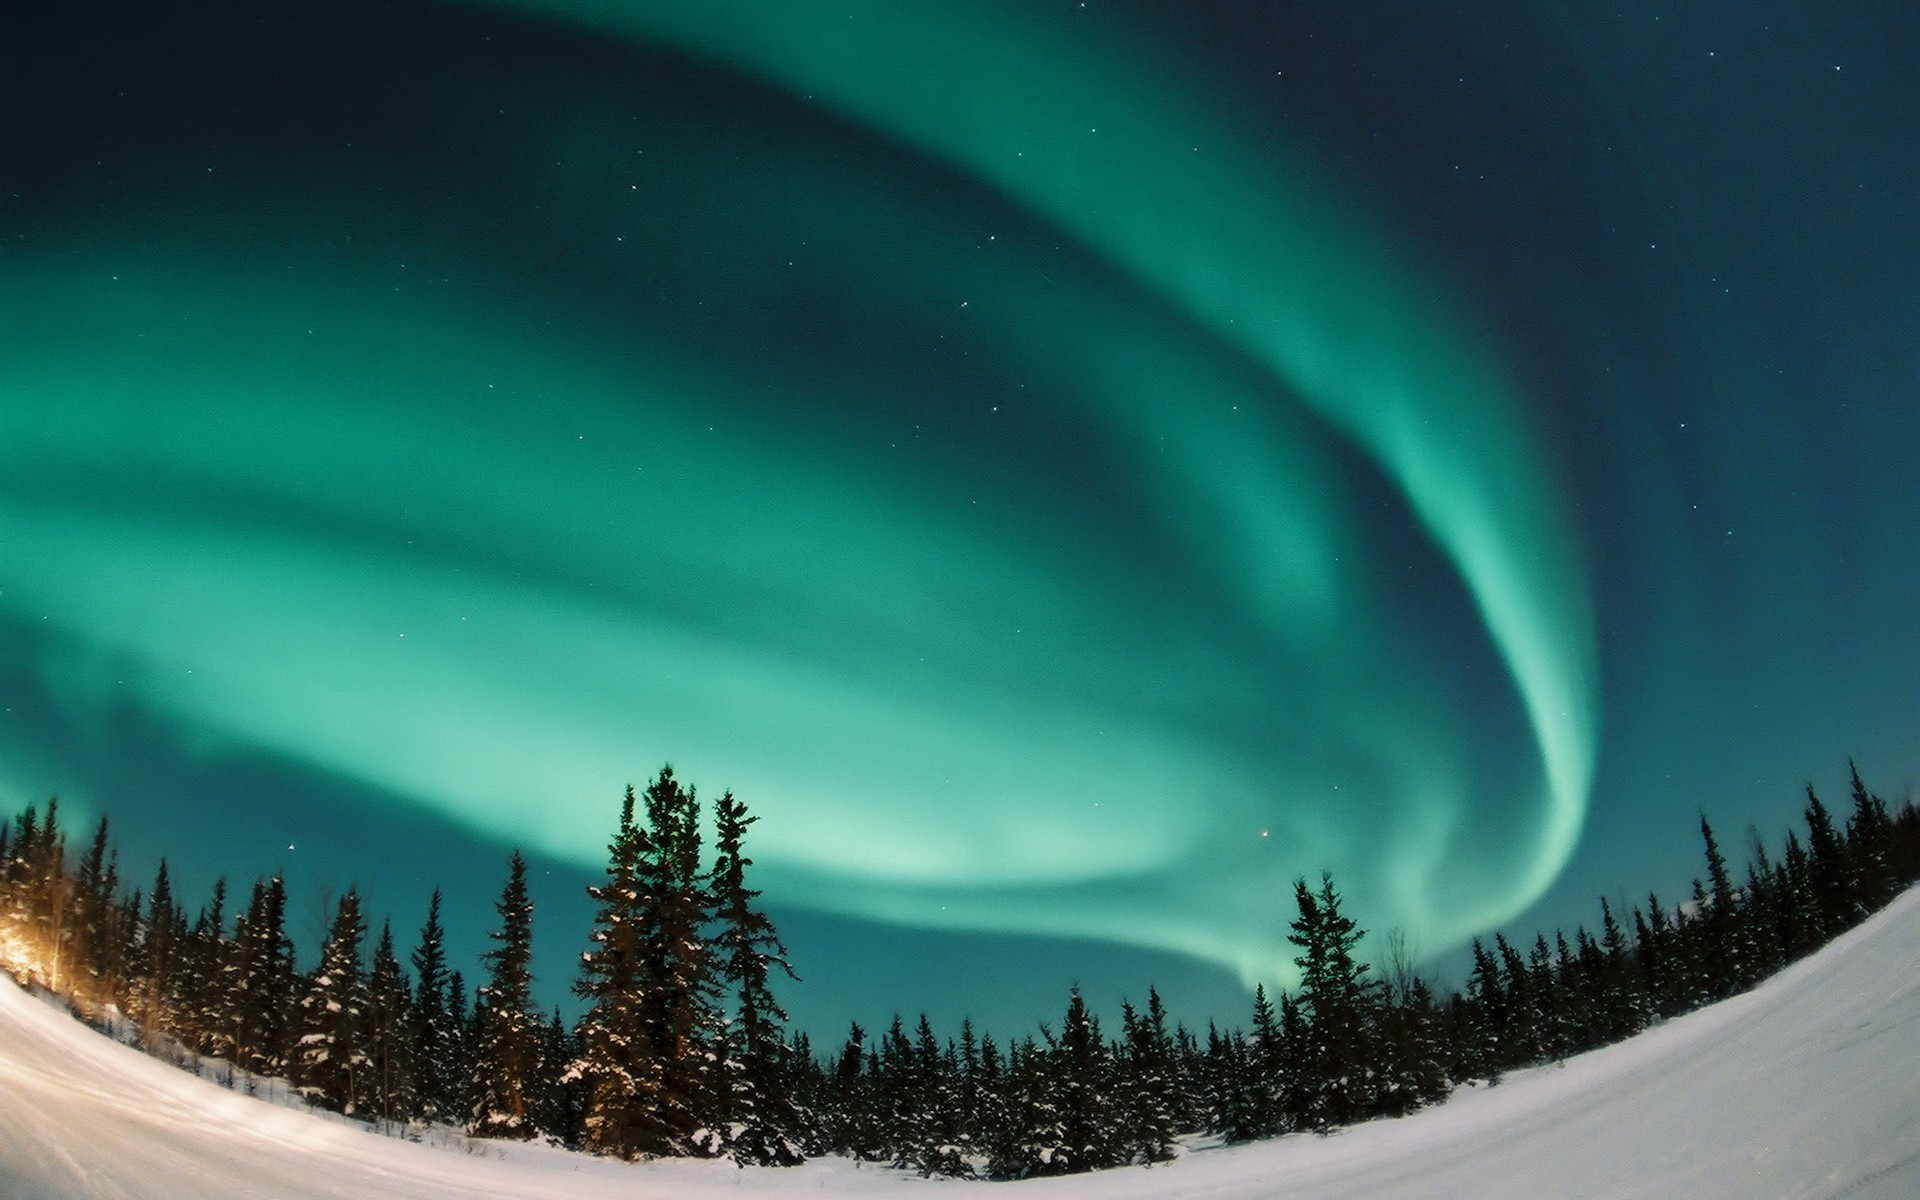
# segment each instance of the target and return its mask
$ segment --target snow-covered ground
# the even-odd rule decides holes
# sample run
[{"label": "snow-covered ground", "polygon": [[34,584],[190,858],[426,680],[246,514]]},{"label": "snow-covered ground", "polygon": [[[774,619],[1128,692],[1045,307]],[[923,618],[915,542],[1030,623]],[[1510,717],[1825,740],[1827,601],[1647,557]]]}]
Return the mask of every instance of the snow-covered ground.
[{"label": "snow-covered ground", "polygon": [[831,1159],[790,1171],[740,1170],[724,1163],[621,1164],[535,1146],[431,1147],[378,1136],[358,1126],[237,1094],[120,1046],[0,980],[0,1197],[10,1200],[64,1197],[246,1198],[393,1197],[629,1198],[812,1194],[1077,1197],[1508,1198],[1598,1197],[1895,1200],[1920,1198],[1920,893],[1917,889],[1861,928],[1755,991],[1563,1065],[1515,1074],[1496,1089],[1468,1089],[1439,1109],[1321,1137],[1296,1136],[1244,1147],[1194,1146],[1175,1164],[1008,1185],[940,1182]]}]

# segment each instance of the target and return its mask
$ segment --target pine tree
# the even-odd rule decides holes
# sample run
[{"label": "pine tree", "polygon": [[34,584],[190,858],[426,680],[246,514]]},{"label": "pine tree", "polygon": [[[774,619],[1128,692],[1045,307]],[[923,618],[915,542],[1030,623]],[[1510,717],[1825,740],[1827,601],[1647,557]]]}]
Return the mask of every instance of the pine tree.
[{"label": "pine tree", "polygon": [[497,944],[482,957],[489,970],[489,982],[480,989],[475,1022],[478,1034],[473,1049],[469,1136],[529,1139],[539,1133],[535,1123],[542,1024],[531,1005],[532,906],[527,893],[524,859],[516,849],[510,857],[508,879],[496,908],[502,924],[488,936]]},{"label": "pine tree", "polygon": [[1018,1179],[1066,1172],[1072,1165],[1058,1100],[1058,1063],[1029,1037],[1011,1047],[1000,1091],[1000,1117],[986,1145],[988,1174],[995,1179]]},{"label": "pine tree", "polygon": [[1852,926],[1857,919],[1852,873],[1844,844],[1834,828],[1830,815],[1811,786],[1806,789],[1808,804],[1805,815],[1809,831],[1809,882],[1816,916],[1817,940],[1823,942]]},{"label": "pine tree", "polygon": [[1292,924],[1288,939],[1303,951],[1294,961],[1302,970],[1300,998],[1306,1020],[1306,1038],[1296,1070],[1306,1102],[1305,1114],[1311,1127],[1323,1131],[1370,1115],[1376,1096],[1372,1068],[1375,1057],[1375,986],[1368,976],[1368,964],[1355,961],[1352,952],[1365,933],[1339,911],[1340,900],[1329,875],[1323,872],[1319,895],[1310,892],[1304,879],[1296,880],[1296,901],[1301,915]]},{"label": "pine tree", "polygon": [[1862,915],[1878,910],[1892,898],[1897,884],[1890,863],[1893,824],[1884,803],[1866,788],[1853,761],[1849,760],[1853,809],[1847,823],[1846,847],[1856,911]]},{"label": "pine tree", "polygon": [[454,970],[447,976],[447,1034],[444,1044],[444,1057],[441,1077],[445,1087],[448,1107],[445,1111],[447,1117],[454,1118],[470,1110],[475,1014],[462,971]]},{"label": "pine tree", "polygon": [[924,1176],[968,1178],[974,1174],[967,1158],[969,1147],[961,1124],[957,1070],[937,1041],[929,1018],[923,1012],[917,1025],[908,1076],[917,1092],[907,1136],[910,1143],[903,1157]]},{"label": "pine tree", "polygon": [[826,1085],[828,1120],[823,1135],[823,1149],[845,1153],[858,1160],[877,1160],[883,1156],[882,1141],[874,1113],[873,1079],[864,1069],[867,1054],[865,1030],[855,1021],[850,1024],[848,1036],[835,1060]]},{"label": "pine tree", "polygon": [[118,994],[125,971],[125,941],[118,935],[114,897],[118,887],[116,864],[110,845],[108,818],[101,817],[87,854],[82,858],[70,889],[71,913],[68,922],[72,964],[67,990],[87,1010],[98,1009]]},{"label": "pine tree", "polygon": [[428,913],[410,960],[416,976],[411,1055],[414,1071],[416,1112],[428,1122],[444,1120],[464,1112],[464,1106],[456,1103],[450,1049],[455,1036],[455,1020],[450,1010],[449,983],[441,919],[442,892],[436,887],[430,899]]},{"label": "pine tree", "polygon": [[569,1147],[578,1145],[582,1112],[581,1091],[578,1083],[567,1079],[568,1067],[578,1056],[574,1041],[556,1007],[544,1030],[540,1050],[539,1108],[535,1122],[540,1128]]},{"label": "pine tree", "polygon": [[340,899],[320,954],[320,962],[300,1004],[302,1032],[298,1040],[293,1063],[293,1078],[300,1093],[313,1103],[350,1115],[363,1111],[369,1089],[371,1061],[366,1050],[365,1017],[369,1000],[360,956],[366,930],[357,890],[350,888]]},{"label": "pine tree", "polygon": [[1119,1070],[1119,1118],[1124,1124],[1120,1157],[1126,1161],[1137,1159],[1150,1165],[1175,1158],[1179,1128],[1175,1051],[1166,1028],[1166,1013],[1157,991],[1150,989],[1147,1013],[1141,1014],[1124,1002],[1122,1010],[1125,1051]]},{"label": "pine tree", "polygon": [[667,765],[643,793],[654,853],[641,859],[645,928],[642,941],[646,976],[651,984],[643,999],[643,1013],[660,1069],[659,1117],[665,1129],[667,1154],[711,1156],[725,1152],[725,1139],[715,1120],[717,1082],[705,1050],[716,1041],[722,1021],[718,1008],[718,982],[711,969],[711,949],[703,938],[710,902],[700,868],[700,812],[693,788],[680,785]]},{"label": "pine tree", "polygon": [[1601,897],[1602,931],[1601,946],[1604,956],[1604,971],[1597,988],[1601,1036],[1608,1041],[1618,1041],[1637,1033],[1645,1024],[1644,1016],[1634,1003],[1630,992],[1631,982],[1630,949],[1626,936],[1607,899]]},{"label": "pine tree", "polygon": [[181,1040],[202,1054],[216,1059],[234,1059],[232,1036],[234,1018],[225,970],[231,959],[231,948],[225,936],[225,911],[226,883],[223,876],[215,881],[209,903],[201,908],[187,937],[181,968],[179,1034]]},{"label": "pine tree", "polygon": [[657,855],[652,837],[636,820],[634,789],[627,787],[619,824],[610,848],[606,883],[587,889],[598,904],[591,948],[582,956],[581,975],[574,991],[591,1005],[577,1029],[578,1057],[567,1077],[580,1083],[586,1099],[580,1141],[590,1151],[626,1159],[674,1153],[674,1132],[663,1119],[665,1075],[650,1016],[656,979],[650,963],[650,916],[654,903],[649,862]]},{"label": "pine tree", "polygon": [[180,992],[178,961],[183,955],[186,933],[183,920],[174,903],[166,859],[160,860],[138,948],[133,974],[137,982],[130,995],[129,1012],[141,1025],[143,1041],[152,1046],[160,1032],[177,1033],[176,1018]]},{"label": "pine tree", "polygon": [[366,1091],[368,1113],[384,1122],[406,1121],[418,1110],[413,1053],[417,1021],[410,989],[395,952],[390,923],[384,923],[374,955],[368,987],[368,1003],[364,1028],[369,1067]]},{"label": "pine tree", "polygon": [[716,860],[710,877],[718,934],[714,949],[720,980],[736,1003],[738,1064],[728,1074],[725,1099],[729,1153],[742,1164],[789,1166],[803,1162],[798,1115],[781,1079],[786,1015],[771,991],[770,978],[776,970],[795,977],[773,923],[754,903],[761,893],[746,886],[745,869],[753,862],[743,854],[744,831],[757,820],[728,790],[716,806]]},{"label": "pine tree", "polygon": [[1700,820],[1710,887],[1704,912],[1700,913],[1700,955],[1704,997],[1712,1001],[1730,995],[1741,986],[1749,968],[1746,929],[1724,860],[1705,815]]},{"label": "pine tree", "polygon": [[1051,1061],[1052,1101],[1060,1137],[1047,1166],[1049,1172],[1078,1172],[1116,1165],[1120,1159],[1112,1132],[1113,1120],[1110,1090],[1110,1060],[1097,1023],[1077,987],[1072,990],[1060,1037],[1051,1043],[1048,1056]]},{"label": "pine tree", "polygon": [[293,947],[285,932],[285,893],[283,880],[276,876],[255,883],[242,929],[236,931],[227,982],[234,992],[232,1004],[234,1065],[258,1075],[277,1075],[286,1071],[292,1034],[290,1018],[295,990]]}]

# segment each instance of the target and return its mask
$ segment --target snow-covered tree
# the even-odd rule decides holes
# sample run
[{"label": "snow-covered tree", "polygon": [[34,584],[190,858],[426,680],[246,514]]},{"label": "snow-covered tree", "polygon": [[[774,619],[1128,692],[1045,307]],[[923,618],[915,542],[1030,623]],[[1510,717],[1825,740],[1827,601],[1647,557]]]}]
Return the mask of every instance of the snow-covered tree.
[{"label": "snow-covered tree", "polygon": [[746,886],[745,871],[752,861],[743,852],[745,830],[758,819],[728,790],[716,805],[716,860],[710,876],[717,930],[713,951],[720,980],[734,1002],[737,1019],[722,1044],[729,1052],[719,1057],[722,1093],[718,1099],[726,1128],[728,1153],[743,1164],[788,1166],[802,1162],[798,1117],[783,1079],[784,1025],[787,1017],[770,988],[774,971],[794,975],[771,919],[754,903],[761,893]]},{"label": "snow-covered tree", "polygon": [[300,1093],[316,1104],[351,1115],[363,1111],[369,1088],[371,1061],[366,1051],[365,1022],[369,996],[360,953],[366,930],[357,890],[349,888],[339,901],[326,938],[321,947],[319,964],[300,1003],[301,1031],[294,1051],[292,1077]]},{"label": "snow-covered tree", "polygon": [[592,1151],[626,1159],[671,1153],[672,1134],[662,1118],[663,1068],[650,1027],[649,915],[653,902],[644,873],[655,852],[652,838],[636,819],[634,789],[627,787],[618,828],[610,846],[606,883],[587,889],[599,906],[575,991],[590,1004],[576,1034],[578,1056],[566,1076],[584,1089],[581,1145]]},{"label": "snow-covered tree", "polygon": [[416,975],[410,1057],[413,1065],[415,1112],[428,1121],[446,1120],[464,1111],[456,1102],[457,1087],[452,1062],[452,1047],[459,1034],[450,1007],[449,980],[441,920],[442,892],[436,887],[431,896],[427,915],[410,960]]},{"label": "snow-covered tree", "polygon": [[502,924],[489,935],[497,945],[484,956],[490,981],[479,990],[476,1025],[478,1035],[473,1048],[471,1116],[467,1130],[471,1136],[527,1139],[536,1135],[537,1094],[543,1027],[539,1017],[531,1008],[531,970],[532,907],[526,888],[524,859],[517,850],[511,855],[509,877],[496,908]]},{"label": "snow-covered tree", "polygon": [[1303,951],[1293,960],[1302,969],[1300,999],[1307,1032],[1296,1065],[1307,1125],[1322,1130],[1369,1116],[1376,1098],[1375,1052],[1376,986],[1368,975],[1368,964],[1356,961],[1352,953],[1365,932],[1340,912],[1340,897],[1324,871],[1317,894],[1309,890],[1304,879],[1296,880],[1296,901],[1301,915],[1292,923],[1288,939]]},{"label": "snow-covered tree", "polygon": [[374,953],[368,987],[368,1003],[365,1022],[365,1046],[370,1063],[365,1091],[369,1113],[383,1121],[405,1121],[417,1110],[413,1053],[413,1042],[416,1020],[410,988],[395,952],[390,923],[385,923]]}]

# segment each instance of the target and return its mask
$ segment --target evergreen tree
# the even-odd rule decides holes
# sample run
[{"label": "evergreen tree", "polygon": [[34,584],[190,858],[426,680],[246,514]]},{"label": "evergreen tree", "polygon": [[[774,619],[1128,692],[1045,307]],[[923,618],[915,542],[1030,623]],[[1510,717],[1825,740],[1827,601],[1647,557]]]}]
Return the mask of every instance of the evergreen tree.
[{"label": "evergreen tree", "polygon": [[411,1055],[414,1071],[416,1112],[428,1122],[441,1121],[464,1112],[464,1106],[457,1103],[450,1047],[455,1038],[455,1019],[450,1009],[449,982],[441,918],[442,893],[437,887],[431,895],[428,913],[410,960],[416,976]]},{"label": "evergreen tree", "polygon": [[413,1048],[417,1021],[409,986],[395,952],[390,923],[385,923],[374,954],[369,983],[365,1026],[365,1044],[369,1062],[366,1092],[368,1113],[384,1122],[407,1121],[417,1109]]},{"label": "evergreen tree", "polygon": [[1304,1099],[1307,1124],[1321,1131],[1370,1115],[1375,1100],[1374,989],[1366,964],[1355,960],[1352,952],[1365,933],[1339,911],[1340,898],[1325,872],[1317,895],[1309,890],[1304,879],[1296,880],[1296,901],[1301,915],[1292,923],[1288,939],[1303,952],[1293,960],[1302,969],[1300,1000],[1306,1022],[1306,1036],[1295,1070]]},{"label": "evergreen tree", "polygon": [[969,1178],[974,1174],[967,1157],[970,1147],[961,1123],[958,1074],[955,1062],[944,1053],[924,1012],[917,1025],[909,1075],[918,1090],[909,1137],[912,1143],[905,1157],[924,1176]]},{"label": "evergreen tree", "polygon": [[743,854],[744,831],[757,820],[728,790],[716,806],[716,861],[710,878],[718,931],[715,949],[720,979],[737,1006],[738,1059],[726,1082],[725,1100],[729,1153],[742,1164],[789,1166],[804,1161],[799,1138],[799,1117],[783,1083],[784,1023],[788,1017],[771,992],[770,981],[775,970],[794,976],[772,921],[753,903],[761,893],[746,886],[745,869],[753,862]]},{"label": "evergreen tree", "polygon": [[1794,831],[1789,831],[1781,869],[1779,916],[1783,953],[1788,960],[1796,960],[1808,954],[1820,944],[1822,936],[1822,920],[1812,886],[1811,859]]},{"label": "evergreen tree", "polygon": [[1705,1000],[1716,1000],[1731,994],[1741,986],[1749,967],[1746,931],[1727,869],[1709,823],[1703,814],[1699,823],[1704,842],[1709,885],[1704,912],[1700,914],[1700,966]]},{"label": "evergreen tree", "polygon": [[275,876],[255,883],[242,927],[236,931],[231,968],[227,980],[234,992],[231,1005],[235,1066],[259,1075],[277,1075],[286,1071],[293,1032],[290,1019],[296,987],[292,944],[285,931],[285,892],[282,878]]},{"label": "evergreen tree", "polygon": [[1147,1012],[1142,1015],[1125,1003],[1122,1010],[1125,1052],[1121,1062],[1119,1089],[1120,1119],[1125,1123],[1119,1157],[1127,1161],[1137,1159],[1149,1165],[1176,1157],[1176,1140],[1180,1125],[1176,1058],[1167,1029],[1165,1009],[1156,990],[1150,989]]},{"label": "evergreen tree", "polygon": [[1000,1093],[1001,1119],[996,1123],[986,1146],[988,1174],[996,1179],[1020,1179],[1037,1175],[1064,1173],[1072,1163],[1056,1097],[1058,1064],[1029,1037],[1011,1047]]},{"label": "evergreen tree", "polygon": [[585,1104],[580,1141],[585,1149],[629,1160],[674,1152],[674,1132],[663,1119],[665,1075],[651,1017],[651,991],[658,983],[650,964],[650,915],[654,905],[650,860],[657,856],[653,839],[636,819],[634,788],[627,787],[619,824],[610,848],[606,883],[587,889],[599,906],[575,991],[590,1005],[577,1030],[578,1057],[567,1076],[581,1085]]},{"label": "evergreen tree", "polygon": [[821,1148],[845,1153],[858,1160],[877,1160],[883,1156],[883,1142],[876,1118],[873,1079],[864,1069],[867,1053],[865,1030],[856,1022],[850,1024],[848,1037],[836,1059],[826,1086],[828,1118]]},{"label": "evergreen tree", "polygon": [[71,912],[66,922],[71,953],[71,973],[65,990],[87,1010],[92,1011],[110,1002],[119,993],[126,966],[126,942],[119,934],[114,896],[118,888],[116,864],[110,846],[108,818],[101,817],[87,854],[82,858],[69,890]]},{"label": "evergreen tree", "polygon": [[234,1019],[231,1003],[233,994],[227,985],[231,948],[225,936],[225,910],[226,885],[224,877],[215,880],[209,902],[199,910],[188,938],[182,959],[181,1009],[178,1029],[181,1040],[205,1056],[231,1060],[235,1057],[232,1038]]},{"label": "evergreen tree", "polygon": [[1862,915],[1878,910],[1892,898],[1897,884],[1890,865],[1893,824],[1884,803],[1866,788],[1853,761],[1849,760],[1853,808],[1848,820],[1846,845],[1856,911]]},{"label": "evergreen tree", "polygon": [[137,953],[134,975],[137,982],[130,995],[129,1014],[140,1023],[143,1039],[150,1046],[161,1032],[177,1033],[177,1006],[180,995],[178,961],[182,956],[186,933],[183,920],[174,903],[166,859],[160,860]]},{"label": "evergreen tree", "polygon": [[366,1051],[365,1019],[368,1003],[367,988],[361,960],[361,948],[366,930],[357,891],[351,888],[340,899],[320,953],[320,962],[300,1004],[302,1030],[293,1059],[293,1078],[300,1093],[313,1103],[350,1115],[363,1111],[369,1089],[371,1061]]},{"label": "evergreen tree", "polygon": [[644,793],[654,853],[641,859],[645,927],[642,943],[648,988],[643,998],[643,1011],[660,1070],[659,1115],[666,1137],[663,1149],[669,1154],[713,1156],[725,1152],[725,1139],[714,1120],[719,1082],[714,1079],[706,1049],[715,1042],[723,1022],[718,1009],[718,982],[711,968],[711,949],[703,937],[710,903],[700,868],[701,833],[695,790],[679,783],[666,765]]},{"label": "evergreen tree", "polygon": [[541,1072],[538,1092],[540,1103],[535,1124],[567,1146],[578,1145],[582,1111],[581,1090],[577,1082],[567,1081],[567,1068],[578,1056],[574,1041],[556,1008],[544,1029],[540,1051]]},{"label": "evergreen tree", "polygon": [[509,860],[509,877],[496,908],[501,926],[488,936],[497,944],[482,957],[489,970],[489,982],[480,989],[475,1024],[478,1035],[473,1048],[469,1136],[529,1139],[539,1133],[535,1123],[542,1025],[531,1004],[531,969],[532,906],[527,892],[524,857],[515,849]]},{"label": "evergreen tree", "polygon": [[1631,950],[1626,936],[1607,899],[1601,897],[1602,931],[1601,946],[1604,956],[1603,975],[1597,982],[1596,1000],[1599,1010],[1601,1036],[1607,1041],[1617,1041],[1637,1033],[1645,1024],[1644,1017],[1631,996]]},{"label": "evergreen tree", "polygon": [[1262,984],[1256,984],[1250,1037],[1242,1043],[1243,1053],[1232,1060],[1237,1076],[1231,1123],[1223,1132],[1229,1141],[1243,1141],[1272,1135],[1284,1127],[1283,1097],[1288,1046],[1282,1024]]},{"label": "evergreen tree", "polygon": [[1853,896],[1854,886],[1845,846],[1834,828],[1831,817],[1809,784],[1806,790],[1808,802],[1805,816],[1809,832],[1809,882],[1816,918],[1817,942],[1824,942],[1853,925],[1857,916]]},{"label": "evergreen tree", "polygon": [[1048,1056],[1051,1060],[1051,1103],[1057,1117],[1058,1141],[1044,1165],[1047,1173],[1079,1172],[1115,1165],[1121,1160],[1113,1133],[1113,1107],[1109,1091],[1110,1061],[1097,1024],[1077,987],[1072,990],[1060,1037],[1051,1042]]},{"label": "evergreen tree", "polygon": [[448,975],[446,987],[447,1005],[447,1036],[444,1043],[444,1055],[441,1077],[445,1086],[448,1107],[445,1111],[449,1118],[470,1111],[470,1103],[475,1017],[470,993],[461,971],[455,970]]}]

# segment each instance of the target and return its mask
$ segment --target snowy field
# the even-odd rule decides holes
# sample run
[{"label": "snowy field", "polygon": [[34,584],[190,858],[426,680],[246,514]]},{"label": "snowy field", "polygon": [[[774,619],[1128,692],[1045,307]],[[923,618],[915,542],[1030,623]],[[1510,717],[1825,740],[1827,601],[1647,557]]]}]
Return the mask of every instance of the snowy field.
[{"label": "snowy field", "polygon": [[741,1170],[724,1163],[621,1164],[534,1146],[421,1146],[375,1135],[356,1125],[238,1095],[99,1036],[0,977],[0,1198],[129,1197],[174,1198],[497,1197],[517,1200],[846,1194],[873,1196],[1428,1198],[1646,1197],[1661,1200],[1913,1200],[1920,1195],[1920,889],[1855,931],[1757,990],[1563,1065],[1514,1074],[1496,1089],[1467,1089],[1441,1108],[1320,1138],[1305,1134],[1233,1149],[1197,1143],[1173,1164],[1014,1184],[938,1182],[836,1159],[789,1171]]}]

